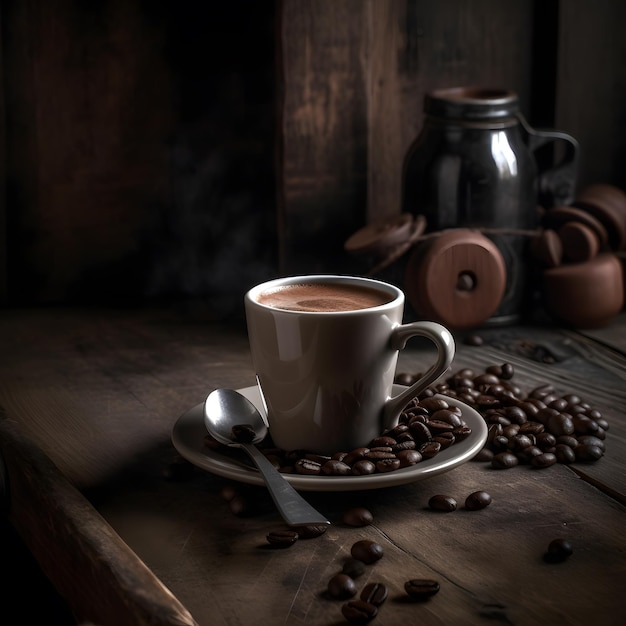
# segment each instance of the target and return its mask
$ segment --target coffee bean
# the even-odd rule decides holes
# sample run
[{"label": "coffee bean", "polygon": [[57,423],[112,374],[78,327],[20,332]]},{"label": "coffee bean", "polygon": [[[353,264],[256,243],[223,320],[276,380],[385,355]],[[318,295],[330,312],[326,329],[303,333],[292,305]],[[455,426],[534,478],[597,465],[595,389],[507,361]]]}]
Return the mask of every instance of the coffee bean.
[{"label": "coffee bean", "polygon": [[427,398],[420,401],[420,405],[424,408],[431,414],[439,410],[446,409],[450,408],[448,402],[444,399],[440,397],[430,397],[432,398]]},{"label": "coffee bean", "polygon": [[453,445],[456,441],[455,436],[452,432],[444,432],[437,435],[433,437],[433,442],[439,443],[441,447],[441,450],[445,449]]},{"label": "coffee bean", "polygon": [[570,542],[562,538],[558,538],[551,541],[544,556],[544,560],[555,563],[564,561],[570,557],[573,552],[573,548]]},{"label": "coffee bean", "polygon": [[400,468],[401,463],[399,459],[393,458],[382,459],[376,462],[376,468],[378,472],[383,473],[394,471]]},{"label": "coffee bean", "polygon": [[511,380],[514,376],[515,370],[513,365],[509,363],[504,363],[501,367],[501,371],[500,378],[503,380]]},{"label": "coffee bean", "polygon": [[390,436],[381,436],[377,437],[370,442],[370,448],[391,447],[396,444],[396,440]]},{"label": "coffee bean", "polygon": [[536,404],[530,401],[524,401],[517,405],[519,409],[523,411],[527,418],[528,419],[533,418],[537,416],[540,409],[536,405]]},{"label": "coffee bean", "polygon": [[502,433],[505,437],[510,438],[514,437],[519,434],[520,429],[520,425],[512,423],[508,425],[503,425]]},{"label": "coffee bean", "polygon": [[459,442],[464,440],[472,434],[472,430],[469,426],[463,425],[462,426],[455,428],[452,432],[455,438],[455,442]]},{"label": "coffee bean", "polygon": [[390,447],[386,447],[384,448],[373,448],[365,455],[367,459],[372,461],[375,463],[378,461],[385,459],[391,459],[396,458],[392,451]]},{"label": "coffee bean", "polygon": [[358,540],[351,548],[351,553],[352,557],[366,564],[371,564],[382,558],[383,554],[383,547],[379,544],[370,540]]},{"label": "coffee bean", "polygon": [[597,421],[590,418],[590,417],[583,415],[575,415],[573,418],[575,433],[583,435],[594,435],[600,428]]},{"label": "coffee bean", "polygon": [[570,464],[575,462],[576,456],[573,448],[567,445],[563,444],[557,444],[555,448],[555,455],[559,463],[566,464]]},{"label": "coffee bean", "polygon": [[343,462],[351,466],[355,463],[364,458],[365,454],[368,452],[369,448],[363,447],[352,450],[343,458]]},{"label": "coffee bean", "polygon": [[526,421],[519,426],[519,434],[531,434],[536,436],[544,432],[545,428],[544,425],[538,422],[530,421]]},{"label": "coffee bean", "polygon": [[327,455],[323,455],[310,453],[305,453],[303,458],[307,460],[313,461],[320,464],[320,466],[324,465],[327,461],[331,460],[331,457]]},{"label": "coffee bean", "polygon": [[393,453],[398,457],[398,452],[413,450],[417,447],[415,441],[411,438],[404,440],[396,443],[392,448]]},{"label": "coffee bean", "polygon": [[592,445],[583,444],[576,447],[574,450],[577,461],[586,462],[592,462],[596,461],[602,457],[604,453],[600,447]]},{"label": "coffee bean", "polygon": [[405,423],[400,423],[386,434],[390,435],[389,436],[397,441],[400,436],[404,434],[408,431],[408,425]]},{"label": "coffee bean", "polygon": [[415,441],[419,444],[426,443],[432,440],[432,435],[427,425],[419,421],[412,421],[409,425],[409,430],[413,437]]},{"label": "coffee bean", "polygon": [[439,592],[440,586],[438,582],[430,579],[413,579],[405,582],[404,587],[406,592],[411,599],[418,601],[426,600]]},{"label": "coffee bean", "polygon": [[[513,423],[520,425],[524,425],[528,420],[528,416],[524,410],[523,410],[519,404],[515,406],[507,406],[502,409],[504,415]],[[543,427],[540,423],[539,426]]]},{"label": "coffee bean", "polygon": [[374,605],[360,600],[355,600],[347,603],[342,606],[342,612],[344,616],[350,623],[359,624],[364,624],[370,621],[376,617],[378,610]]},{"label": "coffee bean", "polygon": [[540,455],[544,454],[544,451],[538,447],[533,445],[526,448],[522,450],[517,453],[518,461],[526,463],[532,463],[533,458]]},{"label": "coffee bean", "polygon": [[321,465],[319,462],[311,460],[304,458],[300,458],[294,465],[296,473],[306,475],[317,475],[321,474]]},{"label": "coffee bean", "polygon": [[558,413],[557,415],[549,418],[546,424],[547,429],[555,436],[564,435],[571,435],[574,431],[574,425],[572,416],[566,413]]},{"label": "coffee bean", "polygon": [[599,438],[595,436],[591,435],[583,435],[576,438],[579,445],[595,446],[599,448],[604,452],[605,450],[605,445],[603,441]]},{"label": "coffee bean", "polygon": [[476,387],[484,387],[488,385],[495,385],[499,383],[499,377],[489,373],[485,373],[475,377],[473,380]]},{"label": "coffee bean", "polygon": [[500,452],[494,456],[491,462],[492,467],[496,469],[508,469],[518,465],[519,461],[517,457],[512,453],[510,452]]},{"label": "coffee bean", "polygon": [[478,462],[488,462],[493,460],[494,454],[492,450],[487,447],[483,447],[475,456],[472,460]]},{"label": "coffee bean", "polygon": [[583,401],[582,400],[577,394],[570,393],[563,396],[563,397],[568,403],[574,405],[579,404]]},{"label": "coffee bean", "polygon": [[465,503],[465,508],[472,511],[477,510],[483,509],[490,505],[492,501],[491,495],[484,491],[479,490],[474,492],[467,496]]},{"label": "coffee bean", "polygon": [[495,375],[499,378],[501,377],[502,373],[502,367],[499,365],[491,365],[486,368],[486,373]]},{"label": "coffee bean", "polygon": [[431,415],[431,418],[429,422],[429,426],[434,422],[442,422],[450,424],[453,427],[450,430],[461,426],[463,422],[461,418],[455,411],[448,409],[440,409]]},{"label": "coffee bean", "polygon": [[549,467],[553,465],[557,462],[557,458],[555,454],[547,452],[540,454],[533,457],[531,463],[533,467],[538,468],[545,468]]},{"label": "coffee bean", "polygon": [[575,436],[568,435],[563,435],[555,438],[555,444],[563,444],[568,446],[574,449],[579,443]]},{"label": "coffee bean", "polygon": [[480,335],[476,334],[471,334],[465,337],[465,344],[471,346],[477,347],[478,346],[482,346],[484,342],[483,338]]},{"label": "coffee bean", "polygon": [[287,548],[292,546],[298,539],[298,533],[293,530],[289,529],[287,530],[281,530],[271,531],[266,537],[269,544],[275,548]]},{"label": "coffee bean", "polygon": [[357,588],[353,579],[345,573],[340,573],[333,576],[329,581],[327,587],[327,591],[332,598],[339,599],[347,599],[355,596],[357,592]]},{"label": "coffee bean", "polygon": [[451,512],[456,510],[457,506],[457,502],[453,497],[441,494],[438,494],[431,497],[428,502],[429,507],[433,510],[444,512]]},{"label": "coffee bean", "polygon": [[345,562],[342,569],[342,573],[346,574],[352,578],[355,579],[361,576],[365,571],[365,566],[363,562],[357,559],[353,558],[348,558]]},{"label": "coffee bean", "polygon": [[327,461],[322,465],[320,470],[322,474],[332,476],[341,476],[350,475],[352,472],[352,468],[347,464],[341,461],[332,459]]},{"label": "coffee bean", "polygon": [[548,403],[548,407],[556,410],[560,412],[565,411],[568,406],[568,401],[563,398],[557,398]]},{"label": "coffee bean", "polygon": [[344,512],[341,517],[341,520],[344,524],[355,527],[361,527],[369,525],[373,522],[373,515],[366,507],[354,507]]},{"label": "coffee bean", "polygon": [[397,452],[396,455],[400,462],[400,467],[402,468],[411,466],[416,464],[420,462],[423,458],[420,452],[416,450],[402,450],[404,451]]},{"label": "coffee bean", "polygon": [[416,379],[414,375],[407,373],[397,373],[394,378],[394,382],[399,385],[409,386],[413,384]]},{"label": "coffee bean", "polygon": [[432,458],[440,452],[441,448],[441,443],[434,441],[430,441],[432,442],[425,443],[420,446],[418,450],[424,459]]},{"label": "coffee bean", "polygon": [[373,582],[366,585],[363,589],[360,595],[360,599],[377,607],[381,606],[384,603],[388,596],[388,591],[386,586],[382,583]]},{"label": "coffee bean", "polygon": [[295,531],[300,539],[307,539],[319,537],[327,531],[329,525],[323,524],[319,525],[311,525],[291,527],[291,529]]},{"label": "coffee bean", "polygon": [[531,446],[533,443],[528,435],[522,434],[518,434],[508,439],[508,447],[513,451],[519,451]]},{"label": "coffee bean", "polygon": [[361,459],[352,465],[352,475],[369,475],[375,473],[376,469],[375,465],[371,460]]}]

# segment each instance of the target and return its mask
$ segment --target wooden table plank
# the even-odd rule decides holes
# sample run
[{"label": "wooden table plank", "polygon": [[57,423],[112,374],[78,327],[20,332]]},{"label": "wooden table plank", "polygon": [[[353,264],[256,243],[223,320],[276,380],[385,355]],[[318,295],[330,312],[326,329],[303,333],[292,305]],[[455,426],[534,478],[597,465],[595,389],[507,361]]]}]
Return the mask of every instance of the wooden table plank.
[{"label": "wooden table plank", "polygon": [[[482,330],[483,347],[467,346],[460,335],[453,369],[470,366],[478,370],[495,363],[514,362],[517,382],[526,389],[550,381],[566,392],[583,390],[610,422],[606,454],[599,462],[584,466],[585,481],[569,467],[558,465],[541,471],[525,466],[499,471],[474,461],[444,475],[393,489],[346,493],[305,493],[334,523],[323,537],[299,542],[288,550],[269,550],[264,536],[283,525],[263,487],[236,486],[254,505],[249,516],[234,516],[219,492],[228,481],[195,468],[187,480],[174,481],[164,472],[178,456],[170,441],[171,428],[181,414],[197,404],[216,386],[241,387],[253,384],[254,378],[243,325],[219,326],[201,316],[159,311],[94,312],[0,311],[0,406],[88,499],[103,522],[174,595],[200,625],[261,623],[265,617],[289,624],[342,624],[341,603],[324,597],[327,581],[340,567],[354,540],[365,537],[380,541],[386,555],[358,580],[359,589],[368,581],[382,580],[392,593],[374,623],[487,623],[496,620],[512,623],[617,624],[626,618],[619,587],[626,571],[623,503],[626,450],[623,353],[617,348],[624,318],[595,337],[549,328],[520,327]],[[428,602],[415,605],[401,600],[404,579],[428,576],[441,581],[441,593]],[[418,341],[401,354],[400,369],[422,371],[432,358],[431,347]],[[572,540],[575,554],[563,564],[546,564],[541,559],[550,539],[561,536]],[[374,512],[374,525],[359,529],[344,527],[338,520],[347,507],[365,504]],[[479,488],[492,494],[494,503],[484,511],[470,512],[461,509],[465,496]],[[442,492],[458,498],[459,510],[439,515],[426,508],[429,496]],[[46,556],[47,547],[35,541],[31,544]],[[27,510],[26,494],[19,507]]]},{"label": "wooden table plank", "polygon": [[69,484],[50,460],[28,439],[23,436],[18,425],[0,412],[0,449],[9,518],[28,547],[36,556],[38,563],[68,604],[79,621],[88,620],[101,624],[171,626],[192,626],[196,623],[189,612],[154,575],[75,488]]}]

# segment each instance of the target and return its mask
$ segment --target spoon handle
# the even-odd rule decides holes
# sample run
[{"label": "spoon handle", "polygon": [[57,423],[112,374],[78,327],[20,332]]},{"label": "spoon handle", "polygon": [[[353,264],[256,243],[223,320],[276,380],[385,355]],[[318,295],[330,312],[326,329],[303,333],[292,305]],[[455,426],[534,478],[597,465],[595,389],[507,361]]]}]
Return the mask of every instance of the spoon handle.
[{"label": "spoon handle", "polygon": [[256,465],[263,477],[270,494],[283,518],[288,525],[293,526],[329,524],[330,522],[307,502],[276,469],[257,447],[252,444],[236,444],[247,452]]}]

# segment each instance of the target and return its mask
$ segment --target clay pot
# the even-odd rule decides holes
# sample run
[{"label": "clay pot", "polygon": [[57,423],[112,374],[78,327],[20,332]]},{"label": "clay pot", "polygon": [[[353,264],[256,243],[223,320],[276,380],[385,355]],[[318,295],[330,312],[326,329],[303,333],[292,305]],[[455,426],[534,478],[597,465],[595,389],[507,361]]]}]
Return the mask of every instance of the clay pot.
[{"label": "clay pot", "polygon": [[614,254],[602,253],[587,262],[566,264],[544,271],[542,290],[546,310],[555,318],[571,326],[582,329],[598,328],[608,325],[621,310],[624,304],[624,281],[622,264]]}]

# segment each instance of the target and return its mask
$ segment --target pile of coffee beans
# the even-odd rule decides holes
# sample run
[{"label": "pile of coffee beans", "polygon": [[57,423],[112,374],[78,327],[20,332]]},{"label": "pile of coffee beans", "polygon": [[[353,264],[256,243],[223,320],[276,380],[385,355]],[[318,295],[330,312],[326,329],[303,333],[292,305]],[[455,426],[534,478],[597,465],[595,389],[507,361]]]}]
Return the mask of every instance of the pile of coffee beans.
[{"label": "pile of coffee beans", "polygon": [[[444,396],[460,400],[481,414],[489,427],[487,443],[473,460],[488,462],[496,469],[508,469],[523,463],[541,470],[557,463],[594,462],[604,456],[606,432],[610,426],[600,412],[574,393],[558,394],[552,385],[544,385],[526,393],[513,381],[514,367],[509,363],[487,366],[484,372],[478,373],[469,368],[460,369],[442,382],[428,388],[405,407],[396,427],[382,433],[366,446],[349,451],[339,451],[331,455],[321,455],[301,450],[285,451],[267,444],[261,450],[281,473],[317,476],[358,476],[385,473],[408,467],[434,457],[441,451],[471,435],[472,431],[465,421],[460,408],[447,402]],[[225,454],[236,454],[233,449],[206,435],[204,444]],[[410,385],[422,375],[402,373],[396,376],[396,383]]]},{"label": "pile of coffee beans", "polygon": [[488,366],[483,373],[478,373],[468,368],[459,370],[443,382],[425,391],[424,396],[440,394],[458,399],[475,409],[484,417],[489,429],[486,445],[473,460],[489,462],[494,469],[507,469],[523,463],[538,469],[547,468],[556,463],[595,462],[605,454],[605,438],[609,425],[600,412],[574,393],[559,394],[552,385],[540,386],[526,393],[513,381],[514,369],[510,363]]},{"label": "pile of coffee beans", "polygon": [[[286,451],[270,446],[262,447],[263,453],[281,473],[315,476],[359,476],[390,472],[411,466],[434,457],[441,451],[470,436],[472,431],[463,418],[461,408],[449,404],[443,397],[433,397],[434,393],[427,393],[424,397],[411,400],[402,412],[397,426],[384,432],[365,446],[349,451],[340,451],[330,455],[322,455],[304,451]],[[206,434],[204,444],[225,454],[233,454],[232,448],[221,443]]]}]

